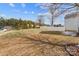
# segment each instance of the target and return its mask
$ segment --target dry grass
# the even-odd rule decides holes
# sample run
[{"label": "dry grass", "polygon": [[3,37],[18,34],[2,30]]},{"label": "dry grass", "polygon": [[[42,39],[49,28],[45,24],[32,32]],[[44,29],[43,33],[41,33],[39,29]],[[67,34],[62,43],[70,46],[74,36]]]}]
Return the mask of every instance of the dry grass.
[{"label": "dry grass", "polygon": [[52,34],[53,35],[48,34],[44,34],[38,33],[41,31],[38,29],[30,29],[28,30],[17,30],[11,31],[1,36],[0,37],[0,55],[19,55],[17,56],[21,55],[25,55],[23,56],[28,55],[40,55],[40,56],[44,55],[49,56],[47,55],[51,56],[55,56],[54,55],[56,56],[59,55],[57,56],[62,55],[69,55],[65,50],[63,46],[61,45],[68,44],[79,44],[79,37],[64,36],[60,35],[56,35]]}]

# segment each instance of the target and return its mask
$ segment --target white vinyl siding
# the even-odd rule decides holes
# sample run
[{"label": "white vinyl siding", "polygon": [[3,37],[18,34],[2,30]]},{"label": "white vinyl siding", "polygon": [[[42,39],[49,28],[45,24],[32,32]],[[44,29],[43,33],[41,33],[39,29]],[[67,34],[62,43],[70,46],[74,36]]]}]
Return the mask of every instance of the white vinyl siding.
[{"label": "white vinyl siding", "polygon": [[65,19],[65,30],[75,31],[78,32],[78,23],[77,25],[78,21],[78,18],[67,18],[69,19]]},{"label": "white vinyl siding", "polygon": [[77,23],[78,31],[79,33],[79,17]]}]

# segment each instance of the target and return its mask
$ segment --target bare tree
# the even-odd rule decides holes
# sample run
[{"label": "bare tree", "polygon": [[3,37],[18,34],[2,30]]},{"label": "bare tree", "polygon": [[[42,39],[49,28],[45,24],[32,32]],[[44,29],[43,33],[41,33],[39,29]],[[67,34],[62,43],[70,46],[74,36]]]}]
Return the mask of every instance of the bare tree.
[{"label": "bare tree", "polygon": [[41,6],[46,7],[51,15],[51,24],[53,27],[53,22],[54,18],[55,18],[68,11],[71,10],[76,7],[77,7],[78,9],[79,5],[78,3],[44,3],[46,4],[41,4]]},{"label": "bare tree", "polygon": [[44,25],[44,15],[38,15],[38,22],[40,26],[43,25]]}]

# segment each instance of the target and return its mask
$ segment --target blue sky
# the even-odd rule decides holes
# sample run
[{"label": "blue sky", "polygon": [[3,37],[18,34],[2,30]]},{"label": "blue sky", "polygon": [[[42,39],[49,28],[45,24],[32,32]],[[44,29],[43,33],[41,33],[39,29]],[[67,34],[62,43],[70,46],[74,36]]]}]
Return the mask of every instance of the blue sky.
[{"label": "blue sky", "polygon": [[[48,12],[48,10],[43,8],[37,3],[25,3],[27,4],[22,3],[18,3],[14,4],[10,3],[4,3],[0,4],[0,16],[7,18],[21,18],[25,20],[29,20],[36,21],[37,20],[37,16],[40,14],[43,14]],[[63,16],[59,16],[61,17],[57,18],[61,20],[55,20],[54,24],[55,23],[59,23],[63,24],[64,23],[64,19]],[[49,23],[50,21],[49,20],[45,20],[45,23]],[[46,18],[45,17],[45,19],[46,19]]]}]

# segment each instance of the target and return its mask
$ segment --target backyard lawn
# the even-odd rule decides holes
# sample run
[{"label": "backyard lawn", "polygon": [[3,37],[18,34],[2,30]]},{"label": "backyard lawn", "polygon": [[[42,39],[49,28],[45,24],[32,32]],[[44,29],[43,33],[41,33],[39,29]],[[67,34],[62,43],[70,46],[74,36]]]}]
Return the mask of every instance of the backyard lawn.
[{"label": "backyard lawn", "polygon": [[25,29],[21,30],[13,30],[6,32],[4,33],[6,34],[0,35],[0,55],[25,55],[23,56],[27,55],[31,56],[35,55],[39,55],[40,56],[41,55],[46,56],[50,55],[48,56],[55,56],[60,55],[58,56],[69,55],[79,55],[78,53],[79,53],[77,50],[79,48],[74,47],[79,44],[79,37],[66,36],[58,34],[59,35],[55,34],[51,34],[49,33],[47,34],[43,33],[42,35],[41,31],[43,30],[37,29]]}]

